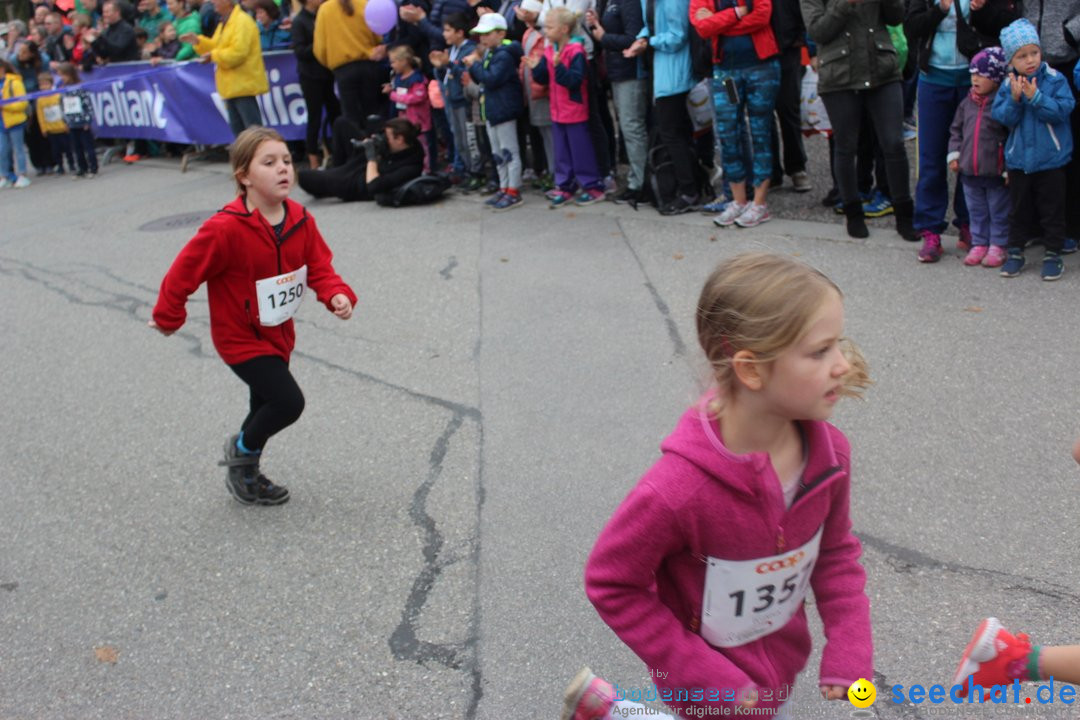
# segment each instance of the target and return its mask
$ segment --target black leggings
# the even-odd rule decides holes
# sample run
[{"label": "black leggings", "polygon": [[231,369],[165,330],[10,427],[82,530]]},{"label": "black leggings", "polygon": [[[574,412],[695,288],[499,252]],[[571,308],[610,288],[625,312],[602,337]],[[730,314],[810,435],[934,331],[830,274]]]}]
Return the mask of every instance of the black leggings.
[{"label": "black leggings", "polygon": [[299,76],[299,81],[308,113],[305,140],[305,147],[308,155],[319,155],[322,141],[325,141],[335,120],[341,113],[341,107],[334,90],[334,78],[330,73],[322,77]]},{"label": "black leggings", "polygon": [[286,361],[277,356],[259,356],[238,364],[228,366],[250,387],[250,410],[241,427],[244,446],[250,450],[261,450],[270,437],[296,421],[302,413],[305,405],[303,394],[289,370]]},{"label": "black leggings", "polygon": [[894,204],[911,200],[908,161],[902,133],[903,111],[902,85],[898,81],[864,91],[837,91],[820,94],[832,125],[835,142],[835,174],[842,201],[848,205],[859,200],[856,160],[864,111],[868,113],[876,133],[879,145],[883,153],[888,184]]}]

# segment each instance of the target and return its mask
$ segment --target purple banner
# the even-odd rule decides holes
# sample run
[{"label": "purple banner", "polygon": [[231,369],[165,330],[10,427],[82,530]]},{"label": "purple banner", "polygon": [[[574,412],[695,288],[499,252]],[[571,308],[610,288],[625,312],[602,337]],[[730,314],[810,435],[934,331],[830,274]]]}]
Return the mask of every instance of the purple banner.
[{"label": "purple banner", "polygon": [[[89,94],[93,110],[95,136],[107,138],[146,139],[187,144],[224,145],[233,141],[224,101],[217,93],[214,80],[214,64],[193,61],[154,67],[147,63],[128,63],[102,66],[84,74],[80,85]],[[265,126],[275,128],[288,140],[304,139],[307,111],[298,80],[294,55],[289,51],[263,53],[271,91],[257,98]]]}]

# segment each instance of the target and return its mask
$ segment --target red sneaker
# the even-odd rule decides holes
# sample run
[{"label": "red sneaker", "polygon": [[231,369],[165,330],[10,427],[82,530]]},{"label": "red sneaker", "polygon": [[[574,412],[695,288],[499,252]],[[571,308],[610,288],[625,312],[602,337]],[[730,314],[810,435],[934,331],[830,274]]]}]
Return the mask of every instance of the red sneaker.
[{"label": "red sneaker", "polygon": [[953,685],[961,685],[960,697],[965,697],[968,691],[968,676],[972,677],[972,683],[988,689],[995,685],[1008,685],[1015,679],[1026,679],[1026,662],[1032,647],[1028,635],[1021,633],[1014,636],[1003,628],[999,620],[995,618],[987,618],[980,624],[966,648],[953,678]]},{"label": "red sneaker", "polygon": [[614,688],[607,682],[593,674],[590,669],[586,667],[581,670],[568,686],[564,694],[564,705],[560,720],[604,720],[614,702]]},{"label": "red sneaker", "polygon": [[141,160],[142,156],[136,153],[131,154],[123,156],[123,161],[126,163],[131,164],[135,163]]}]

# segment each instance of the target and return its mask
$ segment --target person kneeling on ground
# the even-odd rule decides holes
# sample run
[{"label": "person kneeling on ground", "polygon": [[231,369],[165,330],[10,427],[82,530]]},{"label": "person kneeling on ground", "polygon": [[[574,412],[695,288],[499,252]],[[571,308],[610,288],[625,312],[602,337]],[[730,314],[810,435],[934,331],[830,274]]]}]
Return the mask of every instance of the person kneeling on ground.
[{"label": "person kneeling on ground", "polygon": [[[378,200],[380,195],[388,195],[401,186],[423,174],[424,152],[418,140],[419,131],[416,125],[404,118],[395,118],[386,122],[382,129],[352,144],[360,148],[342,164],[327,170],[302,170],[297,174],[300,187],[314,197],[336,197],[344,201],[357,201]],[[340,120],[335,123],[335,137],[341,128],[348,128],[352,134],[349,140],[359,139],[360,134],[353,123]]]}]

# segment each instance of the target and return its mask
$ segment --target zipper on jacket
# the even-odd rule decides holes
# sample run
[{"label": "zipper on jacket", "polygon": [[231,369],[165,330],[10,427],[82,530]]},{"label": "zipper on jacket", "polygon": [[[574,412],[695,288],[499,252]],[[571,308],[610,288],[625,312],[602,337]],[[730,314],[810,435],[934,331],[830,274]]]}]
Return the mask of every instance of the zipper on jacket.
[{"label": "zipper on jacket", "polygon": [[973,168],[973,175],[978,176],[979,139],[980,135],[981,121],[985,104],[986,103],[979,105],[975,126],[974,137]]},{"label": "zipper on jacket", "polygon": [[1056,148],[1060,153],[1061,145],[1051,124],[1050,123],[1046,123],[1049,133]]},{"label": "zipper on jacket", "polygon": [[245,310],[249,324],[253,330],[257,340],[261,340],[261,335],[256,324],[254,323],[251,312],[250,303],[250,299],[245,299],[244,303],[245,305]]}]

